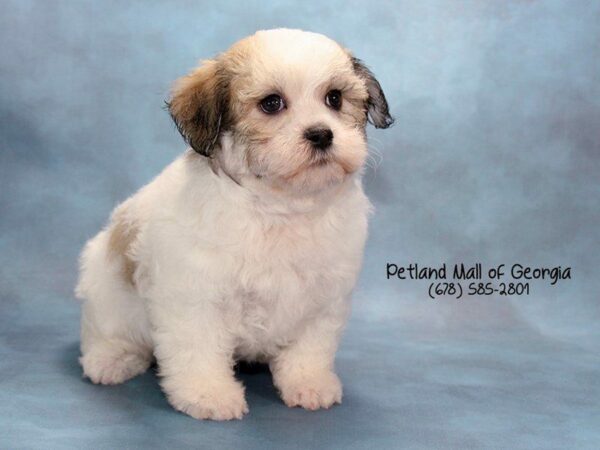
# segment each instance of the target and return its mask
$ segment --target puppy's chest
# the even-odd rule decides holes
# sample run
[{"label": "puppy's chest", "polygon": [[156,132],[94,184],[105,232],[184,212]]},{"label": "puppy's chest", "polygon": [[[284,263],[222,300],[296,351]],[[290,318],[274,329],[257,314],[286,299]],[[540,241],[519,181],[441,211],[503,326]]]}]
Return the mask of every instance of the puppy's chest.
[{"label": "puppy's chest", "polygon": [[337,239],[335,231],[315,224],[297,223],[285,226],[276,226],[259,229],[247,228],[240,242],[236,259],[238,263],[234,282],[235,286],[232,311],[245,339],[260,346],[260,341],[285,344],[285,339],[289,338],[308,317],[318,314],[331,303],[351,289],[360,262],[358,257],[360,242],[344,242]]},{"label": "puppy's chest", "polygon": [[318,227],[301,223],[299,224],[283,225],[254,229],[250,226],[241,236],[238,249],[239,275],[240,288],[262,298],[280,296],[293,297],[311,290],[321,288],[333,281],[331,277],[337,266],[344,263],[345,256],[342,248],[338,248],[337,243],[330,234]]}]

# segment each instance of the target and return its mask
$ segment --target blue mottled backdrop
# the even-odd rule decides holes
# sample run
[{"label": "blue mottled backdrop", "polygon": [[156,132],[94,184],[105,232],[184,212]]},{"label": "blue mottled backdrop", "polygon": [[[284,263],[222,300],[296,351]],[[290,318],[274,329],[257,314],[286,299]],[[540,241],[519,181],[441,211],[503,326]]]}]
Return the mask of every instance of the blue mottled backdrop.
[{"label": "blue mottled backdrop", "polygon": [[[416,448],[600,448],[600,274],[600,2],[590,1],[287,1],[259,2],[0,0],[0,448],[8,448]],[[251,413],[237,423],[200,423],[169,408],[152,372],[118,387],[99,387],[82,380],[77,362],[79,308],[71,293],[76,279],[76,258],[83,243],[101,227],[113,207],[150,179],[185,148],[162,106],[171,82],[197,63],[260,28],[295,27],[321,32],[341,42],[369,64],[385,90],[397,123],[388,131],[369,130],[373,159],[364,182],[376,209],[354,310],[337,362],[345,388],[344,404],[330,411],[311,413],[282,406],[266,373],[244,374]],[[504,298],[497,295],[428,301],[425,282],[386,280],[386,262],[439,265],[445,262],[571,267],[572,278],[554,285],[532,280],[530,296]]]}]

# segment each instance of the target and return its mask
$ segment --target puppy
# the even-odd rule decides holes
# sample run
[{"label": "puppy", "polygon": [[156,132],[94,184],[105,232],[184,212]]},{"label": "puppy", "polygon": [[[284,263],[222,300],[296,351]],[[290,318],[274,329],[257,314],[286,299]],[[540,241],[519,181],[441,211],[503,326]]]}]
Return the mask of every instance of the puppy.
[{"label": "puppy", "polygon": [[199,419],[227,420],[242,417],[248,410],[242,384],[234,378],[235,360],[268,362],[275,384],[285,404],[313,410],[342,402],[342,386],[334,370],[334,358],[341,332],[349,313],[349,298],[360,268],[370,206],[361,186],[361,171],[367,155],[365,127],[368,120],[381,129],[393,124],[381,86],[368,69],[341,46],[322,35],[296,30],[281,29],[257,32],[177,81],[167,105],[175,124],[190,148],[150,183],[115,209],[107,226],[86,244],[81,256],[77,297],[82,300],[81,363],[85,376],[95,383],[117,384],[144,372],[156,357],[163,390],[174,408]]}]

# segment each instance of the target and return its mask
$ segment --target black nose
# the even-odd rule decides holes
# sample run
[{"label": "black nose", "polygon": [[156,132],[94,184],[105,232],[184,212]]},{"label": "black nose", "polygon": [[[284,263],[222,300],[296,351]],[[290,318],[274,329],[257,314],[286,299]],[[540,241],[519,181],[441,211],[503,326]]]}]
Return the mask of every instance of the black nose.
[{"label": "black nose", "polygon": [[311,142],[313,147],[318,149],[323,150],[327,149],[331,144],[333,139],[333,133],[331,129],[327,128],[310,128],[305,131],[304,136],[307,140]]}]

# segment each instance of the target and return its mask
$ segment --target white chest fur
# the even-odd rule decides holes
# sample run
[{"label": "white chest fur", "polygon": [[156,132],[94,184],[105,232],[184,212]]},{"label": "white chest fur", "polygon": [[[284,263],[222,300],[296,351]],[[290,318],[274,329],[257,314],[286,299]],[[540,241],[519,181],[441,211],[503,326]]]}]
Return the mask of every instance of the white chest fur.
[{"label": "white chest fur", "polygon": [[[296,330],[301,329],[305,320],[332,308],[337,309],[341,315],[347,308],[348,298],[360,266],[360,259],[366,231],[355,223],[342,222],[336,223],[335,212],[330,210],[317,219],[297,217],[278,225],[272,225],[268,229],[252,230],[252,225],[248,225],[234,257],[238,263],[233,265],[231,276],[232,295],[225,303],[229,319],[237,330],[240,341],[238,351],[243,354],[270,353],[270,347],[284,345],[295,336]],[[348,235],[349,228],[354,230],[354,235]]]},{"label": "white chest fur", "polygon": [[[276,213],[252,202],[250,197],[231,196],[227,189],[240,189],[229,184],[224,187],[218,179],[216,185],[202,186],[202,194],[189,190],[184,193],[186,209],[182,212],[176,203],[161,212],[161,217],[152,221],[143,231],[137,251],[146,255],[138,259],[146,264],[140,268],[140,287],[147,292],[145,296],[170,295],[164,292],[167,286],[179,283],[194,284],[201,295],[197,301],[217,303],[227,328],[235,331],[239,356],[256,357],[269,354],[295,337],[296,330],[301,329],[304,321],[329,309],[337,309],[341,315],[348,309],[349,296],[359,271],[366,234],[369,205],[358,180],[350,180],[323,204],[307,211]],[[191,210],[189,197],[197,195],[203,200],[198,212]]]}]

